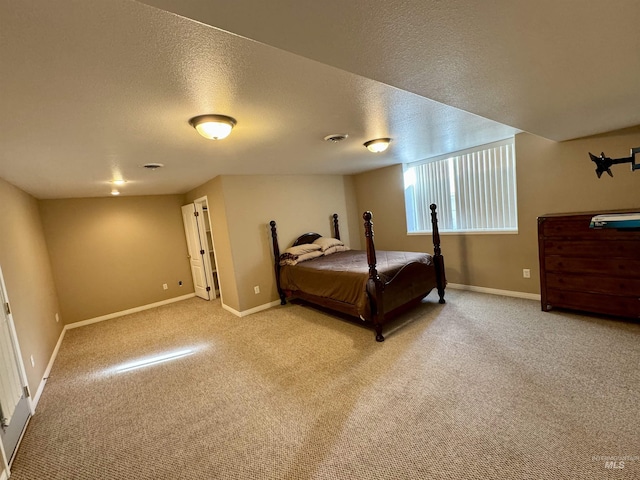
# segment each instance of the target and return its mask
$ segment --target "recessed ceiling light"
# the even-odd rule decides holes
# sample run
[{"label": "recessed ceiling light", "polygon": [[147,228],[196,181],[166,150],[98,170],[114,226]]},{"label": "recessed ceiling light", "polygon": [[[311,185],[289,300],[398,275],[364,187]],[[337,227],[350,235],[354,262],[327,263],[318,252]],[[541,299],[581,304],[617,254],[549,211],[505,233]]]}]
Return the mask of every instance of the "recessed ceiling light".
[{"label": "recessed ceiling light", "polygon": [[332,143],[336,143],[344,140],[348,138],[348,134],[331,134],[324,137],[325,142],[326,141],[331,141]]},{"label": "recessed ceiling light", "polygon": [[127,182],[123,179],[119,179],[115,180],[112,180],[112,184],[120,186],[121,185],[123,185]]},{"label": "recessed ceiling light", "polygon": [[114,189],[111,191],[111,195],[116,196],[120,194],[120,193],[117,189]]},{"label": "recessed ceiling light", "polygon": [[146,163],[148,164],[144,164],[143,167],[150,170],[155,170],[163,167],[164,165],[161,163]]},{"label": "recessed ceiling light", "polygon": [[385,151],[388,147],[391,140],[390,138],[380,138],[365,142],[364,145],[368,150],[374,153],[379,153]]}]

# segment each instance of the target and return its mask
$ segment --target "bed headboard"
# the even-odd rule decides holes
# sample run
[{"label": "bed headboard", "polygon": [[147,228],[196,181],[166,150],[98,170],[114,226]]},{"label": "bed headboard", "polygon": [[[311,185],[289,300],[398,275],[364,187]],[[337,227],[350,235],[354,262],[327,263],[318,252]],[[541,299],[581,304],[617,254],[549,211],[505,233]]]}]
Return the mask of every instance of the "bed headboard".
[{"label": "bed headboard", "polygon": [[[280,296],[282,305],[286,304],[284,292],[280,289],[280,267],[279,262],[280,252],[278,243],[276,222],[272,219],[269,223],[271,231],[272,240],[275,264],[276,285]],[[322,235],[314,232],[309,232],[300,236],[294,241],[293,246],[311,243]],[[340,239],[338,219],[338,213],[332,214],[334,230],[334,238]]]},{"label": "bed headboard", "polygon": [[295,246],[305,244],[309,244],[313,243],[316,239],[321,237],[321,235],[317,233],[312,232],[308,232],[300,236],[293,242],[292,246]]},{"label": "bed headboard", "polygon": [[[316,239],[321,237],[323,235],[313,232],[309,232],[300,236],[293,242],[292,246],[294,246],[313,243]],[[334,238],[340,239],[339,227],[338,218],[338,214],[334,213],[332,216],[333,220]]]}]

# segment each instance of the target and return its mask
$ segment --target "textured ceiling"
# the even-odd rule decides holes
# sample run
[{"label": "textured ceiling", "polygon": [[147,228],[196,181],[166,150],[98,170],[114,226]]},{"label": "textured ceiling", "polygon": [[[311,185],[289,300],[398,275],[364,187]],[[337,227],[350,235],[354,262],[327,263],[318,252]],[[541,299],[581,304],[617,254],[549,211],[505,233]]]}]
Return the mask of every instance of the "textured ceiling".
[{"label": "textured ceiling", "polygon": [[[349,174],[446,153],[510,136],[520,129],[558,140],[640,124],[638,80],[638,7],[635,1],[581,4],[579,13],[568,8],[576,2],[491,2],[492,8],[477,8],[478,2],[441,1],[365,2],[258,1],[96,0],[90,1],[0,0],[0,176],[39,198],[102,196],[110,192],[109,179],[121,175],[129,181],[121,190],[124,195],[182,193],[219,174]],[[204,112],[235,116],[239,124],[225,141],[211,141],[199,137],[187,120]],[[361,143],[384,135],[394,140],[385,154],[370,154]],[[334,144],[321,140],[329,133],[349,133],[348,140]],[[166,167],[152,173],[140,167],[149,162],[162,162]],[[626,34],[602,34],[615,26]]]},{"label": "textured ceiling", "polygon": [[566,140],[640,124],[640,54],[640,3],[636,0],[581,1],[569,0],[375,0],[348,2],[341,0],[306,1],[286,0],[244,0],[236,3],[223,0],[141,0],[146,3],[402,89],[556,141]]}]

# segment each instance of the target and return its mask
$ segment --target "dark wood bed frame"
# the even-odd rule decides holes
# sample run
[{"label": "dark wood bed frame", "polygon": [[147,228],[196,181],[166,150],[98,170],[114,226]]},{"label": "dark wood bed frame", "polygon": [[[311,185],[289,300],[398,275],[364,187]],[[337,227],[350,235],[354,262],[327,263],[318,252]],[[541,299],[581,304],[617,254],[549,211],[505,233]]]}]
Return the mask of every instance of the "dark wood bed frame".
[{"label": "dark wood bed frame", "polygon": [[[434,251],[432,257],[435,270],[436,285],[400,306],[389,312],[384,311],[384,291],[397,279],[418,274],[424,269],[425,265],[414,262],[405,265],[389,282],[382,281],[376,269],[376,252],[373,239],[374,237],[372,217],[372,213],[368,211],[363,214],[367,257],[369,269],[369,275],[367,286],[370,301],[371,319],[375,329],[377,342],[385,341],[381,331],[384,323],[417,304],[435,287],[439,296],[439,303],[445,304],[444,294],[446,285],[444,265],[444,259],[441,253],[436,204],[430,204],[431,219],[433,230],[432,234]],[[276,284],[281,301],[281,305],[285,305],[287,296],[293,297],[355,317],[359,317],[358,313],[352,305],[329,298],[317,296],[300,291],[283,291],[280,286],[280,252],[277,238],[276,223],[273,219],[270,223],[275,263],[275,270]],[[292,246],[311,243],[322,235],[310,231],[298,237]],[[338,220],[338,215],[333,213],[334,237],[340,239]]]}]

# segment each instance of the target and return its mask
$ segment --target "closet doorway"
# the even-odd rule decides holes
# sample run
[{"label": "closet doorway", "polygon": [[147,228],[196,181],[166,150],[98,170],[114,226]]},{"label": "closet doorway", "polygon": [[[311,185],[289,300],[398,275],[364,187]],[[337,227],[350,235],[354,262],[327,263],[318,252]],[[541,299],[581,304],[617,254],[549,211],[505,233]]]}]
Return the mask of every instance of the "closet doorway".
[{"label": "closet doorway", "polygon": [[182,213],[188,250],[188,254],[193,280],[196,295],[207,300],[215,299],[220,294],[220,290],[212,229],[207,196],[198,199],[182,207]]},{"label": "closet doorway", "polygon": [[33,406],[29,398],[26,376],[10,306],[2,273],[0,268],[0,441],[0,456],[5,470],[10,467],[28,421],[33,413]]}]

